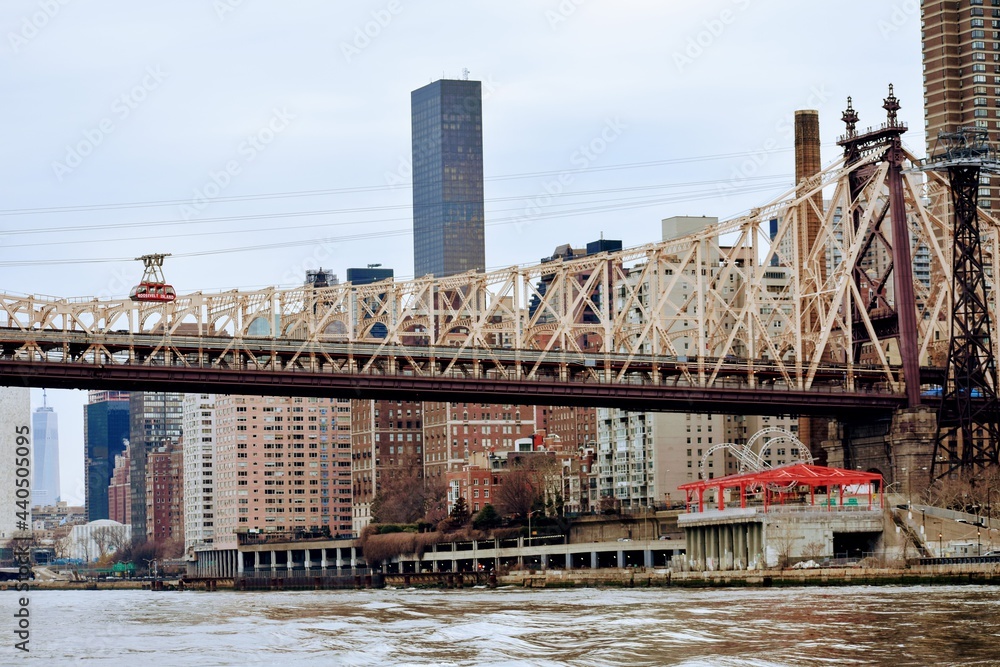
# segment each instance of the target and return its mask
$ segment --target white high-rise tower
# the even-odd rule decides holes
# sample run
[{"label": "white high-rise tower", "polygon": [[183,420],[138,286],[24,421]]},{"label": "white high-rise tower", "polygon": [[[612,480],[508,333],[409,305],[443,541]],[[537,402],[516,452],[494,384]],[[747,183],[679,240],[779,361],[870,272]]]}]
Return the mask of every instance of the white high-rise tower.
[{"label": "white high-rise tower", "polygon": [[60,499],[59,449],[58,436],[58,420],[57,415],[52,407],[47,406],[47,396],[43,391],[43,406],[37,409],[32,416],[34,452],[32,493],[32,505],[41,507],[55,505]]}]

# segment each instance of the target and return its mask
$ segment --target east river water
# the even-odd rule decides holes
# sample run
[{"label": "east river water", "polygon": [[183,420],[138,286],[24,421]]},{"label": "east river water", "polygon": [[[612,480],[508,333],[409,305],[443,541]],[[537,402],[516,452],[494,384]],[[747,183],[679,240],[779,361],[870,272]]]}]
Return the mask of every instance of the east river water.
[{"label": "east river water", "polygon": [[0,633],[7,645],[0,647],[0,665],[119,665],[131,667],[246,665],[660,665],[755,667],[818,665],[1000,665],[1000,587],[884,587],[683,590],[665,589],[531,591],[518,589],[448,591],[404,590],[235,593],[120,591],[37,591],[30,593],[30,654],[24,655],[13,648],[15,593],[0,593],[7,630]]}]

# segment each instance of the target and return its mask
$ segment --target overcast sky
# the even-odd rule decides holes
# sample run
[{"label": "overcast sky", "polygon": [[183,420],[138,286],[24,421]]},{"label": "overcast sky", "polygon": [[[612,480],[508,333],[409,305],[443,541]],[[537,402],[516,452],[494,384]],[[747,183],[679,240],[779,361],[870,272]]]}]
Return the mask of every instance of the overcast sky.
[{"label": "overcast sky", "polygon": [[[803,3],[789,0],[527,0],[481,1],[177,0],[154,3],[101,0],[5,0],[0,6],[0,83],[7,99],[0,109],[6,159],[0,161],[4,198],[0,213],[0,291],[65,296],[124,296],[142,273],[132,258],[148,252],[171,252],[166,277],[181,292],[300,284],[305,270],[321,265],[342,276],[348,267],[381,262],[403,278],[412,275],[409,92],[439,78],[483,80],[487,266],[533,263],[562,243],[580,245],[604,235],[632,246],[660,239],[660,219],[675,215],[732,216],[777,197],[793,184],[791,115],[798,108],[820,109],[825,163],[834,159],[846,96],[852,95],[863,126],[883,122],[882,99],[892,81],[911,129],[906,142],[918,155],[924,152],[918,0]],[[50,391],[60,418],[63,496],[83,503],[82,392]]]}]

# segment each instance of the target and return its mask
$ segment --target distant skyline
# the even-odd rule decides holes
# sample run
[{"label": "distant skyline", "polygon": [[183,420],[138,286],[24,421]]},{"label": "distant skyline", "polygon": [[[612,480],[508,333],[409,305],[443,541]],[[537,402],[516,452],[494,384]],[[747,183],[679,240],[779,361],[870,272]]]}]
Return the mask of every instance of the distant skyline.
[{"label": "distant skyline", "polygon": [[[873,4],[856,0],[829,5],[741,0],[606,3],[556,0],[411,5],[404,0],[345,3],[176,0],[168,3],[6,1],[0,8],[6,54],[0,61],[0,82],[7,94],[0,118],[11,129],[1,170],[6,186],[0,231],[0,291],[65,296],[125,296],[141,275],[137,255],[169,251],[164,273],[179,292],[301,284],[306,270],[322,266],[343,278],[347,267],[379,263],[406,279],[413,267],[409,92],[438,79],[468,76],[483,83],[486,268],[536,261],[562,243],[581,245],[605,233],[630,247],[659,239],[660,219],[676,215],[733,216],[776,197],[792,186],[792,114],[803,107],[819,109],[825,164],[835,158],[841,111],[851,94],[864,126],[883,122],[882,99],[892,81],[911,131],[903,138],[914,153],[924,154],[919,3]],[[63,497],[82,504],[83,392],[49,391],[49,402],[60,415]],[[41,405],[41,390],[32,392],[33,408]]]}]

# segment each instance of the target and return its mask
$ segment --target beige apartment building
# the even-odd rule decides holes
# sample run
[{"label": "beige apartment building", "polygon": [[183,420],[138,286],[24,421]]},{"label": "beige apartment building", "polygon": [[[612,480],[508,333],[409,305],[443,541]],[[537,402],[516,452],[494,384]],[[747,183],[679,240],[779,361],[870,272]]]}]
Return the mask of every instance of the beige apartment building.
[{"label": "beige apartment building", "polygon": [[236,396],[219,395],[215,404],[216,449],[215,460],[215,549],[231,549],[237,546],[237,532],[252,529],[271,531],[317,530],[328,526],[332,534],[348,533],[351,527],[350,444],[350,401],[340,399]]}]

